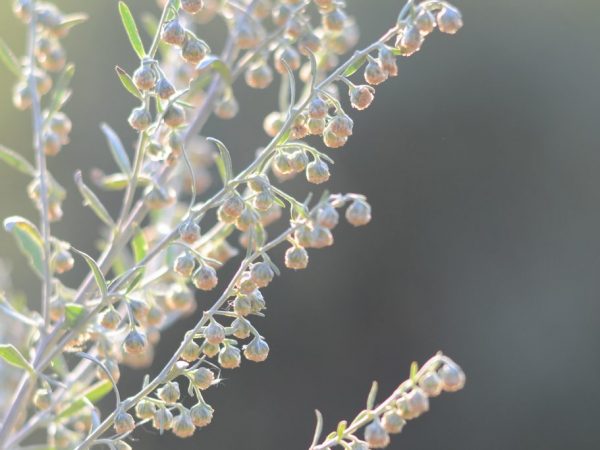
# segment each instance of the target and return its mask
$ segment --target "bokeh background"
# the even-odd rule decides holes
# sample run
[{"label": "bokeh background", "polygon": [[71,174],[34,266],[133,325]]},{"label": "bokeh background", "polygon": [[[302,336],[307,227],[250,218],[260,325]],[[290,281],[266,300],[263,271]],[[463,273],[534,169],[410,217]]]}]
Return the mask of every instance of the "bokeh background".
[{"label": "bokeh background", "polygon": [[[257,325],[271,344],[271,356],[264,365],[245,363],[242,370],[227,373],[224,385],[206,394],[216,411],[213,424],[185,442],[148,429],[136,433],[140,448],[239,449],[307,448],[314,426],[313,408],[323,411],[328,429],[362,408],[372,379],[378,379],[384,394],[406,377],[411,360],[423,361],[440,348],[462,364],[469,377],[465,391],[434,400],[431,412],[408,426],[389,448],[486,450],[599,449],[600,347],[600,133],[600,3],[596,0],[456,0],[465,17],[465,28],[453,38],[435,33],[418,55],[400,62],[400,76],[379,87],[373,107],[355,115],[355,133],[346,148],[337,154],[329,190],[363,192],[372,202],[374,217],[369,227],[354,229],[342,223],[336,231],[334,248],[312,253],[308,271],[287,272],[267,289],[268,316]],[[65,11],[84,10],[92,15],[89,23],[75,31],[65,44],[78,69],[74,82],[75,96],[66,109],[75,124],[71,145],[49,163],[53,172],[73,191],[72,172],[79,168],[113,169],[98,123],[108,121],[126,140],[134,137],[124,123],[133,99],[124,93],[112,72],[115,63],[132,70],[135,62],[117,18],[116,1],[57,1]],[[260,115],[273,109],[276,98],[240,87],[241,115],[232,122],[209,121],[206,133],[227,141],[239,170],[266,141]],[[4,70],[0,75],[0,142],[27,154],[30,150],[28,114],[15,112],[9,100],[12,81]],[[57,235],[92,253],[98,224],[73,192],[65,205],[66,220],[53,227]],[[363,43],[368,43],[390,25],[402,3],[395,0],[349,0],[349,11],[359,17]],[[0,165],[0,210],[4,215],[36,216],[24,192],[25,179]],[[0,31],[13,48],[20,49],[24,31],[9,12],[9,1],[0,2]],[[163,335],[154,374],[195,316]],[[12,271],[14,286],[37,298],[28,269]],[[0,254],[21,266],[22,260],[9,236],[0,232]],[[217,50],[224,28],[218,21],[201,33]],[[142,371],[125,373],[122,390],[127,394],[138,387]],[[128,0],[135,10],[155,9],[154,1]],[[116,199],[108,198],[111,209],[118,208]]]}]

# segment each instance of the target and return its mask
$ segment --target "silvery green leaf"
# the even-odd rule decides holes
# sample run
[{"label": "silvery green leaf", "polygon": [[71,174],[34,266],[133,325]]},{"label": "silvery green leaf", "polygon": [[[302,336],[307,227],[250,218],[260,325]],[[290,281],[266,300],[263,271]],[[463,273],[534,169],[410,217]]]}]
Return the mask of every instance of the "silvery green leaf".
[{"label": "silvery green leaf", "polygon": [[48,108],[50,115],[55,112],[61,109],[71,96],[71,91],[68,89],[75,72],[75,66],[72,64],[68,64],[61,73],[56,81],[49,107]]},{"label": "silvery green leaf", "polygon": [[13,345],[9,344],[2,344],[0,347],[0,357],[5,361],[13,366],[23,369],[27,370],[28,372],[33,373],[34,369],[27,360]]},{"label": "silvery green leaf", "polygon": [[135,85],[132,79],[126,71],[120,67],[116,65],[115,69],[120,81],[125,89],[130,93],[137,98],[141,100],[143,99],[142,95],[138,89]]},{"label": "silvery green leaf", "polygon": [[43,242],[39,231],[35,225],[26,219],[18,216],[13,216],[4,219],[4,228],[13,235],[21,252],[26,256],[31,266],[41,278],[44,271],[44,249]]},{"label": "silvery green leaf", "polygon": [[111,127],[108,124],[104,123],[101,125],[101,129],[105,135],[110,149],[113,157],[115,161],[123,173],[130,174],[132,170],[130,160],[120,139]]},{"label": "silvery green leaf", "polygon": [[4,64],[14,75],[18,77],[22,76],[21,72],[21,68],[19,62],[17,58],[5,42],[4,40],[0,39],[0,59]]},{"label": "silvery green leaf", "polygon": [[99,289],[103,297],[107,297],[106,296],[108,292],[107,283],[102,272],[93,258],[83,252],[71,247],[72,250],[84,258],[84,259],[92,271],[94,278]]},{"label": "silvery green leaf", "polygon": [[76,184],[81,194],[84,199],[84,205],[89,206],[94,212],[104,223],[112,228],[115,225],[110,215],[104,206],[99,199],[91,189],[83,182],[81,172],[77,171],[74,176]]},{"label": "silvery green leaf", "polygon": [[0,159],[13,168],[22,173],[27,175],[34,176],[35,174],[35,168],[24,158],[16,152],[5,147],[0,144]]},{"label": "silvery green leaf", "polygon": [[222,79],[227,85],[231,85],[231,74],[229,69],[227,65],[219,58],[213,55],[206,56],[197,66],[196,69],[199,73],[209,68],[214,70],[221,75]]},{"label": "silvery green leaf", "polygon": [[131,12],[128,6],[122,1],[120,1],[118,7],[122,22],[131,44],[134,50],[140,59],[140,60],[144,58],[146,54],[135,21]]},{"label": "silvery green leaf", "polygon": [[219,150],[220,154],[216,161],[217,166],[224,185],[227,185],[232,178],[233,174],[232,163],[230,154],[226,146],[220,141],[214,138],[210,137],[206,139],[212,142],[216,145]]}]

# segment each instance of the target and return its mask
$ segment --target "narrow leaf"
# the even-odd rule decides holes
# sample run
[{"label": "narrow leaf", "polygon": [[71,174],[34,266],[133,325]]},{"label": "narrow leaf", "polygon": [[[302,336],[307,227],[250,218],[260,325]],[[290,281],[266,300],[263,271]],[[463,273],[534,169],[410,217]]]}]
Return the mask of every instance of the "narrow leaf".
[{"label": "narrow leaf", "polygon": [[58,415],[57,419],[65,419],[71,417],[77,413],[89,403],[95,404],[112,391],[113,386],[110,380],[102,380],[92,386],[87,390],[76,400],[70,403],[69,406]]},{"label": "narrow leaf", "polygon": [[197,65],[196,70],[201,73],[201,72],[210,68],[220,74],[224,82],[230,85],[232,80],[230,71],[227,65],[220,59],[213,55],[211,55],[206,57]]},{"label": "narrow leaf", "polygon": [[413,383],[417,383],[417,374],[419,370],[419,366],[417,362],[415,361],[414,360],[411,364],[410,371],[410,378]]},{"label": "narrow leaf", "polygon": [[95,260],[85,253],[76,249],[72,246],[71,249],[84,258],[86,262],[92,271],[93,275],[98,286],[101,292],[103,297],[106,297],[108,290],[106,281],[102,272],[95,261]]},{"label": "narrow leaf", "polygon": [[69,327],[75,326],[85,313],[85,309],[82,305],[74,303],[67,303],[65,306],[65,316],[66,322]]},{"label": "narrow leaf", "polygon": [[83,182],[81,172],[77,171],[74,176],[76,184],[81,194],[84,199],[84,205],[89,206],[100,219],[107,225],[114,228],[114,223],[110,215],[104,206],[94,192]]},{"label": "narrow leaf", "polygon": [[[97,184],[105,190],[114,191],[122,190],[126,188],[129,182],[129,177],[122,173],[117,173],[113,174],[104,176],[97,180]],[[145,174],[141,174],[137,180],[139,186],[145,186],[149,185],[153,180]]]},{"label": "narrow leaf", "polygon": [[63,105],[67,102],[71,95],[71,91],[68,89],[75,72],[75,66],[72,64],[68,64],[60,75],[56,82],[49,108],[49,115],[61,109]]},{"label": "narrow leaf", "polygon": [[[231,179],[233,175],[232,163],[230,154],[226,146],[220,141],[214,138],[209,137],[208,140],[214,143],[218,147],[220,154],[216,161],[220,174],[224,184],[227,185]],[[218,158],[220,158],[220,162]]]},{"label": "narrow leaf", "polygon": [[139,231],[132,240],[131,245],[133,251],[135,263],[139,263],[146,255],[148,251],[148,244],[142,231]]},{"label": "narrow leaf", "polygon": [[0,144],[0,159],[13,168],[24,174],[32,176],[36,175],[35,174],[35,168],[24,158],[16,152],[5,147]]},{"label": "narrow leaf", "polygon": [[0,59],[4,64],[15,76],[19,77],[22,75],[20,66],[19,62],[17,58],[5,42],[4,40],[0,39]]},{"label": "narrow leaf", "polygon": [[31,266],[37,274],[41,277],[44,270],[43,257],[44,253],[43,246],[43,242],[39,231],[33,223],[19,216],[14,216],[4,219],[4,228],[14,236],[20,250],[27,258]]},{"label": "narrow leaf", "polygon": [[368,396],[367,403],[367,410],[372,410],[375,404],[375,402],[378,390],[378,384],[375,380],[372,384],[372,386]]},{"label": "narrow leaf", "polygon": [[115,69],[120,80],[125,89],[134,96],[141,100],[143,99],[142,95],[138,89],[135,85],[132,79],[126,71],[120,67],[116,65]]},{"label": "narrow leaf", "polygon": [[2,344],[0,347],[0,358],[4,359],[8,363],[14,366],[19,368],[24,369],[31,373],[35,371],[27,360],[13,345],[9,344]]},{"label": "narrow leaf", "polygon": [[135,21],[131,12],[128,6],[122,1],[120,1],[118,7],[122,22],[131,44],[134,50],[140,59],[143,59],[145,56],[145,52],[142,41],[139,34]]},{"label": "narrow leaf", "polygon": [[315,446],[318,442],[322,432],[323,426],[323,418],[322,414],[319,410],[315,410],[316,419],[317,421],[314,434],[313,436],[313,440],[311,446],[311,448]]},{"label": "narrow leaf", "polygon": [[364,64],[368,58],[365,56],[359,58],[351,64],[344,70],[343,75],[345,77],[349,77],[359,70]]},{"label": "narrow leaf", "polygon": [[89,17],[87,14],[81,13],[75,13],[64,16],[59,26],[58,31],[64,33],[68,32],[72,28],[87,21]]},{"label": "narrow leaf", "polygon": [[339,422],[339,423],[336,431],[338,440],[341,441],[342,439],[347,426],[347,421],[343,420]]},{"label": "narrow leaf", "polygon": [[110,149],[113,157],[115,161],[121,170],[127,175],[131,173],[131,164],[129,158],[121,141],[118,136],[110,126],[105,123],[101,124],[101,129],[105,135]]}]

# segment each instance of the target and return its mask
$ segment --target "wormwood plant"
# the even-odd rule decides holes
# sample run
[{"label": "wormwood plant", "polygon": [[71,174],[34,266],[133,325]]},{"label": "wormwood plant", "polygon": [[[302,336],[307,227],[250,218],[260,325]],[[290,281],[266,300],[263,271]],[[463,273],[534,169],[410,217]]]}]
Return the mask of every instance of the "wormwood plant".
[{"label": "wormwood plant", "polygon": [[[138,103],[127,120],[138,135],[132,161],[116,133],[107,124],[101,125],[118,171],[110,175],[94,171],[86,182],[81,172],[75,173],[75,184],[83,200],[102,223],[102,246],[97,257],[87,255],[51,232],[51,223],[63,219],[61,205],[67,192],[48,171],[46,162],[68,144],[71,121],[61,110],[71,94],[69,83],[75,71],[60,43],[86,17],[82,14],[63,14],[52,4],[34,0],[16,0],[13,13],[27,26],[27,52],[21,60],[0,40],[0,59],[16,77],[13,99],[16,108],[32,111],[34,164],[24,154],[0,146],[0,159],[31,179],[26,190],[40,213],[38,225],[22,217],[8,217],[3,223],[41,281],[41,307],[39,311],[18,306],[11,291],[0,294],[2,314],[23,330],[21,341],[0,346],[0,357],[23,371],[1,423],[0,446],[4,449],[26,448],[83,449],[98,445],[114,449],[131,449],[131,435],[142,422],[184,438],[210,423],[214,412],[203,395],[221,380],[221,371],[239,367],[243,358],[258,363],[268,358],[269,346],[251,319],[262,315],[266,304],[261,292],[280,272],[268,251],[281,244],[288,245],[283,265],[296,270],[308,267],[308,250],[331,246],[340,208],[351,225],[367,225],[372,211],[364,195],[323,193],[318,199],[296,199],[282,189],[282,182],[302,172],[310,184],[326,183],[333,160],[324,150],[341,148],[352,134],[353,122],[339,100],[347,95],[354,110],[369,108],[377,85],[398,74],[397,58],[415,54],[435,28],[452,35],[462,27],[461,13],[443,0],[408,1],[391,27],[378,40],[340,61],[358,42],[355,20],[345,13],[345,0],[162,0],[160,17],[148,15],[136,20],[125,3],[118,3],[121,19],[140,66],[131,74],[117,66],[117,78]],[[321,413],[310,449],[319,450],[340,446],[347,449],[385,448],[390,434],[400,432],[406,422],[429,410],[429,398],[463,388],[465,377],[458,365],[440,353],[418,368],[414,363],[409,377],[385,400],[377,405],[375,384],[364,411],[323,438]],[[251,164],[235,175],[227,145],[205,134],[204,126],[211,114],[226,120],[239,112],[233,83],[241,76],[250,88],[265,89],[278,79],[280,86],[279,108],[265,117],[264,129],[270,139]],[[157,376],[145,378],[138,393],[124,400],[118,393],[119,365],[148,366],[161,330],[196,310],[194,290],[210,291],[221,288],[212,306],[203,313]],[[199,36],[202,24],[220,16],[229,30],[222,54],[216,56]],[[122,208],[115,219],[103,205],[94,189],[123,191]],[[60,277],[77,263],[89,265],[89,274],[78,287],[66,286]],[[111,391],[117,401],[114,410],[103,418],[94,404]],[[239,268],[228,282],[218,280],[218,268],[237,257]],[[206,196],[212,163],[217,165],[221,186],[212,197]],[[280,219],[290,223],[285,231],[269,239],[267,228]],[[143,43],[136,22],[143,24],[151,39],[149,47]]]}]

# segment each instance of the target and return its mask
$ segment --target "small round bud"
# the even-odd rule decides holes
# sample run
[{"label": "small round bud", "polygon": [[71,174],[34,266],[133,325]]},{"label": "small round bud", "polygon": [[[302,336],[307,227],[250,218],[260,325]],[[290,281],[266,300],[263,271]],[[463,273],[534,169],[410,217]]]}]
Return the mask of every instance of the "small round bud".
[{"label": "small round bud", "polygon": [[212,420],[213,416],[214,410],[211,406],[203,402],[200,402],[192,407],[190,411],[190,415],[193,423],[196,427],[204,427],[210,424]]},{"label": "small round bud", "polygon": [[398,76],[398,67],[396,61],[396,57],[388,47],[384,45],[384,46],[380,47],[379,52],[379,59],[381,66],[388,76],[393,77]]},{"label": "small round bud", "polygon": [[352,135],[353,129],[353,121],[348,115],[344,114],[338,114],[331,119],[328,124],[326,130],[330,131],[336,135],[341,136],[348,137]]},{"label": "small round bud", "polygon": [[100,322],[101,326],[102,326],[108,330],[116,330],[118,327],[122,319],[119,313],[111,306],[106,311],[102,316]]},{"label": "small round bud", "polygon": [[191,290],[184,286],[177,284],[172,287],[168,292],[166,298],[166,302],[167,307],[173,310],[181,311],[185,311],[190,309],[194,303],[194,296]]},{"label": "small round bud", "polygon": [[148,419],[152,419],[156,413],[156,409],[155,405],[150,400],[143,399],[135,406],[135,412],[137,417],[142,420]]},{"label": "small round bud", "polygon": [[301,63],[301,59],[299,54],[297,50],[292,47],[288,46],[283,46],[278,49],[274,54],[274,66],[278,73],[283,74],[287,74],[286,63],[291,71],[295,71],[300,68]]},{"label": "small round bud", "polygon": [[274,273],[270,265],[266,262],[261,262],[252,265],[250,271],[252,279],[256,285],[260,288],[265,287],[272,281],[274,277]]},{"label": "small round bud", "polygon": [[44,154],[48,156],[56,156],[60,152],[62,145],[61,138],[57,133],[50,131],[45,131],[42,135],[42,146]]},{"label": "small round bud", "polygon": [[311,162],[306,166],[306,177],[309,182],[315,184],[320,184],[327,181],[330,177],[329,167],[326,163],[319,159]]},{"label": "small round bud", "polygon": [[408,26],[403,31],[402,35],[398,36],[396,43],[396,47],[401,50],[402,54],[405,56],[409,56],[420,50],[423,43],[424,39],[419,30],[416,26]]},{"label": "small round bud", "polygon": [[153,304],[148,311],[146,321],[149,326],[157,327],[162,324],[164,319],[165,315],[164,311],[159,307]]},{"label": "small round bud", "polygon": [[239,110],[239,105],[237,101],[233,95],[228,95],[223,97],[216,102],[214,111],[216,116],[224,120],[229,120],[234,118],[238,114]]},{"label": "small round bud", "polygon": [[[118,383],[120,376],[120,370],[117,362],[113,359],[107,359],[103,361],[103,363],[110,373],[114,381]],[[99,367],[98,367],[96,372],[96,376],[101,380],[109,380],[107,375],[105,371]]]},{"label": "small round bud", "polygon": [[152,121],[152,118],[150,114],[143,105],[139,107],[134,109],[133,109],[129,117],[128,116],[128,121],[131,127],[138,131],[143,131],[147,129],[150,125]]},{"label": "small round bud", "polygon": [[311,246],[313,248],[318,248],[316,249],[327,247],[333,245],[334,240],[331,231],[327,228],[319,226],[313,228]]},{"label": "small round bud", "polygon": [[209,388],[215,380],[214,373],[210,370],[204,367],[200,367],[190,373],[191,378],[190,379],[192,384],[196,387],[201,390],[205,390]]},{"label": "small round bud", "polygon": [[200,237],[200,226],[192,220],[185,220],[179,227],[179,236],[181,240],[189,244],[195,243]]},{"label": "small round bud", "polygon": [[309,118],[307,122],[307,127],[311,135],[321,135],[324,131],[326,127],[327,121],[326,123],[326,119],[317,119]]},{"label": "small round bud", "polygon": [[308,110],[308,114],[309,118],[316,119],[321,119],[326,117],[328,113],[329,107],[326,101],[319,97],[315,97],[309,105]]},{"label": "small round bud", "polygon": [[248,320],[242,317],[238,317],[232,322],[231,326],[233,330],[233,334],[236,338],[241,339],[245,339],[250,336],[251,332],[250,324]]},{"label": "small round bud", "polygon": [[370,424],[366,426],[364,432],[364,436],[365,440],[370,448],[384,448],[388,446],[390,442],[390,438],[388,433],[383,427],[379,419],[380,418],[375,418]]},{"label": "small round bud", "polygon": [[288,268],[296,270],[303,269],[307,268],[309,258],[306,250],[302,247],[290,247],[285,254],[285,264]]},{"label": "small round bud", "polygon": [[323,141],[326,146],[330,148],[341,148],[347,143],[348,137],[335,134],[331,130],[326,128],[323,134]]},{"label": "small round bud", "polygon": [[216,271],[212,266],[202,265],[196,270],[192,276],[192,281],[195,286],[199,289],[204,291],[208,291],[214,289],[218,283],[218,279]]},{"label": "small round bud", "polygon": [[246,271],[240,278],[237,284],[238,291],[243,294],[251,294],[256,290],[257,286],[254,281],[250,273]]},{"label": "small round bud", "polygon": [[144,301],[135,299],[128,299],[129,308],[130,307],[134,317],[137,321],[141,323],[145,323],[149,308],[148,304]]},{"label": "small round bud", "polygon": [[443,390],[450,392],[454,392],[459,390],[463,388],[465,383],[466,378],[464,372],[458,366],[454,364],[450,364],[446,363],[440,368],[438,372],[442,382]]},{"label": "small round bud", "polygon": [[429,400],[426,394],[421,388],[418,387],[409,392],[406,397],[408,402],[410,415],[415,418],[428,411],[429,409]]},{"label": "small round bud", "polygon": [[134,430],[135,426],[135,422],[133,417],[128,413],[122,410],[117,412],[114,421],[114,430],[118,435],[130,432]]},{"label": "small round bud", "polygon": [[388,76],[387,72],[383,69],[382,64],[378,61],[370,57],[369,61],[365,67],[364,74],[364,78],[366,82],[372,85],[377,85],[382,83],[387,80]]},{"label": "small round bud", "polygon": [[244,317],[248,315],[252,312],[252,308],[250,300],[247,295],[241,295],[237,296],[233,302],[233,308],[235,313],[239,316]]},{"label": "small round bud", "polygon": [[12,98],[14,106],[18,109],[23,111],[31,107],[32,103],[32,98],[30,90],[25,82],[20,82],[15,85],[13,92],[13,96]]},{"label": "small round bud", "polygon": [[284,122],[284,118],[282,114],[276,111],[272,112],[266,116],[263,122],[263,128],[269,137],[273,137],[279,132]]},{"label": "small round bud", "polygon": [[337,32],[343,30],[345,23],[347,19],[346,14],[340,9],[335,9],[330,12],[322,16],[322,25],[326,30],[331,31]]},{"label": "small round bud", "polygon": [[173,270],[180,275],[187,278],[191,276],[194,270],[196,263],[195,259],[189,252],[184,252],[177,257],[174,262]]},{"label": "small round bud", "polygon": [[289,162],[292,169],[295,173],[301,172],[305,169],[309,162],[308,156],[304,150],[295,150],[289,157]]},{"label": "small round bud", "polygon": [[423,390],[427,396],[431,397],[435,397],[439,395],[442,391],[443,386],[442,381],[439,375],[435,372],[427,372],[419,381],[419,385]]},{"label": "small round bud", "polygon": [[44,410],[48,409],[51,403],[52,398],[51,397],[51,392],[47,389],[42,388],[35,391],[33,398],[33,403],[35,407],[39,410]]},{"label": "small round bud", "polygon": [[382,420],[382,425],[385,430],[389,433],[396,434],[401,432],[406,423],[405,421],[399,413],[395,411],[388,411],[383,415]]},{"label": "small round bud", "polygon": [[60,249],[52,255],[50,263],[52,268],[55,273],[61,274],[71,270],[74,265],[74,261],[73,257],[69,251],[65,249]]},{"label": "small round bud", "polygon": [[132,330],[126,337],[123,342],[123,349],[125,353],[134,355],[138,355],[144,352],[147,345],[147,341],[146,336],[142,333],[136,330]]},{"label": "small round bud", "polygon": [[157,396],[167,404],[174,404],[178,401],[180,397],[180,393],[179,384],[174,381],[165,383],[161,388],[157,389]]},{"label": "small round bud", "polygon": [[218,360],[219,364],[225,369],[233,369],[239,367],[241,362],[240,350],[236,347],[232,345],[227,344],[222,347],[219,353]]},{"label": "small round bud", "polygon": [[249,344],[244,347],[244,356],[249,360],[255,362],[261,362],[266,360],[268,356],[269,352],[269,347],[265,340],[259,337],[255,337]]},{"label": "small round bud", "polygon": [[248,185],[252,191],[257,192],[261,192],[270,189],[270,182],[266,175],[260,174],[252,178],[248,181]]},{"label": "small round bud", "polygon": [[180,23],[177,18],[166,23],[163,27],[161,34],[161,39],[165,42],[171,45],[180,46],[184,44],[186,37],[186,31]]},{"label": "small round bud", "polygon": [[256,289],[247,296],[250,302],[251,308],[251,313],[255,314],[259,312],[266,308],[266,303],[263,297],[261,292],[257,289]]},{"label": "small round bud", "polygon": [[55,112],[51,117],[49,121],[49,125],[50,129],[62,137],[66,137],[70,132],[72,128],[72,122],[65,113],[59,112]]},{"label": "small round bud", "polygon": [[358,110],[363,110],[369,107],[374,99],[374,94],[375,90],[371,86],[365,85],[359,85],[351,88],[349,93],[350,97],[351,106]]},{"label": "small round bud", "polygon": [[204,5],[202,0],[181,0],[181,9],[190,14],[194,14],[198,13],[202,9]]},{"label": "small round bud", "polygon": [[284,4],[280,4],[275,7],[272,12],[272,17],[274,24],[278,27],[284,26],[290,17],[291,13],[290,7]]},{"label": "small round bud", "polygon": [[274,197],[272,193],[268,190],[263,190],[265,191],[260,192],[254,197],[253,202],[253,206],[259,211],[267,211],[273,205],[274,201]]},{"label": "small round bud", "polygon": [[289,174],[293,172],[289,155],[282,152],[278,152],[273,159],[272,163],[275,169],[282,174]]},{"label": "small round bud", "polygon": [[216,345],[222,343],[226,335],[224,327],[213,319],[211,319],[210,323],[205,329],[203,333],[207,342],[211,344]]},{"label": "small round bud", "polygon": [[181,49],[181,55],[183,59],[192,64],[198,64],[210,51],[209,46],[203,41],[197,38],[191,34],[188,34]]},{"label": "small round bud", "polygon": [[163,119],[166,125],[172,128],[176,128],[181,126],[186,122],[186,117],[184,109],[180,106],[176,104],[171,104],[167,109],[164,114]]},{"label": "small round bud", "polygon": [[316,34],[309,30],[303,34],[297,42],[297,47],[300,53],[308,57],[311,53],[317,53],[321,48],[321,40]]},{"label": "small round bud", "polygon": [[157,429],[162,431],[165,430],[169,430],[172,426],[173,420],[173,416],[171,412],[167,409],[162,407],[155,412],[152,422],[152,426]]},{"label": "small round bud", "polygon": [[135,70],[132,77],[135,85],[141,91],[148,91],[154,88],[156,84],[157,79],[156,74],[151,65],[143,63],[139,68]]},{"label": "small round bud", "polygon": [[163,100],[167,100],[174,95],[176,91],[174,87],[167,78],[161,77],[155,87],[156,94]]},{"label": "small round bud", "polygon": [[54,297],[56,298],[51,299],[49,307],[49,315],[51,320],[56,322],[62,320],[65,314],[65,302],[63,299]]},{"label": "small round bud", "polygon": [[371,219],[371,208],[369,204],[364,200],[360,199],[356,199],[347,209],[345,215],[346,218],[349,223],[354,226],[363,226],[369,223]]},{"label": "small round bud", "polygon": [[238,218],[235,223],[236,227],[241,231],[245,232],[253,226],[259,221],[259,218],[255,211],[250,208],[246,208]]},{"label": "small round bud", "polygon": [[263,62],[252,66],[245,72],[245,76],[244,76],[247,86],[257,89],[265,89],[272,83],[273,79],[273,72],[269,65]]},{"label": "small round bud", "polygon": [[432,13],[428,9],[424,8],[419,8],[416,16],[414,22],[415,25],[419,30],[422,35],[427,35],[433,31],[436,25],[436,20]]},{"label": "small round bud", "polygon": [[184,348],[182,352],[180,357],[185,361],[190,362],[196,361],[200,356],[201,350],[200,346],[193,341],[190,341]]},{"label": "small round bud", "polygon": [[207,342],[204,342],[201,347],[202,353],[208,357],[211,358],[215,356],[219,353],[220,348],[219,345],[214,345]]},{"label": "small round bud", "polygon": [[245,202],[237,192],[235,192],[227,198],[221,206],[221,210],[227,217],[231,219],[230,221],[234,221],[241,215],[244,210],[245,206]]},{"label": "small round bud", "polygon": [[318,210],[316,219],[318,224],[323,227],[330,229],[332,229],[336,227],[339,221],[339,212],[330,204],[328,203],[322,207]]},{"label": "small round bud", "polygon": [[458,10],[448,5],[438,12],[437,17],[437,23],[440,31],[449,34],[454,34],[460,30],[463,26],[463,22],[461,14]]},{"label": "small round bud", "polygon": [[312,229],[306,225],[302,225],[295,230],[294,235],[294,240],[302,247],[310,247],[313,240]]},{"label": "small round bud", "polygon": [[181,438],[185,438],[189,437],[193,435],[195,431],[195,427],[192,421],[189,410],[183,409],[179,415],[174,418],[172,426],[172,431],[177,437]]}]

